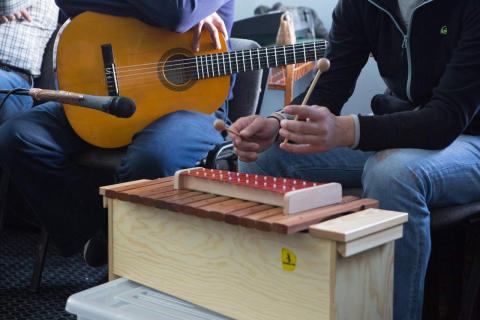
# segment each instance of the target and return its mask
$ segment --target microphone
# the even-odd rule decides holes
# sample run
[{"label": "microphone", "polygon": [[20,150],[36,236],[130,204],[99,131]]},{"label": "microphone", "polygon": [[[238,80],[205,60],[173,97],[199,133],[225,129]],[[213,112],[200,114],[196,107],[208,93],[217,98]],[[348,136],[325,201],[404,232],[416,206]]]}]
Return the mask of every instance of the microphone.
[{"label": "microphone", "polygon": [[64,91],[48,90],[33,88],[28,90],[28,95],[38,100],[43,100],[52,101],[74,105],[101,111],[120,118],[129,118],[136,112],[136,103],[130,98],[119,96],[98,96],[86,95]]}]

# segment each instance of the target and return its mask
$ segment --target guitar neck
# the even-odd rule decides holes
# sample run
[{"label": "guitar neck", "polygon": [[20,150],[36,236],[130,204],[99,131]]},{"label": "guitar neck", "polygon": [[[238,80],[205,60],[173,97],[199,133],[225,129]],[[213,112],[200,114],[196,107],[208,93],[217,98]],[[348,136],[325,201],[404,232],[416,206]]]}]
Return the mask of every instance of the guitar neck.
[{"label": "guitar neck", "polygon": [[326,41],[323,40],[314,42],[290,45],[270,47],[213,54],[197,56],[195,58],[195,63],[196,71],[194,75],[194,79],[199,79],[215,77],[256,70],[318,60],[324,56],[326,48]]}]

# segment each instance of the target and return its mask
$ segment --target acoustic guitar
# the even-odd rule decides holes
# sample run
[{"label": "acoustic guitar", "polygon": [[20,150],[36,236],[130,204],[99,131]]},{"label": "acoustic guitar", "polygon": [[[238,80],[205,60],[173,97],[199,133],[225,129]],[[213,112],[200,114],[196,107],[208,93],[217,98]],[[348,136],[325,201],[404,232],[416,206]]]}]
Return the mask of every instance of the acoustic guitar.
[{"label": "acoustic guitar", "polygon": [[221,38],[222,49],[218,50],[214,49],[213,42],[207,31],[203,31],[200,43],[200,52],[194,53],[192,49],[193,31],[180,34],[171,32],[164,28],[153,27],[133,18],[118,17],[96,13],[86,12],[66,22],[56,39],[56,65],[58,89],[68,91],[99,96],[118,95],[132,98],[137,103],[137,110],[131,118],[120,118],[98,111],[70,105],[63,105],[69,122],[77,134],[90,144],[105,148],[115,148],[130,144],[134,134],[165,114],[180,110],[191,110],[209,114],[219,108],[227,97],[231,74],[296,63],[316,60],[324,56],[326,42],[322,41],[300,44],[239,51],[227,52],[225,41]]}]

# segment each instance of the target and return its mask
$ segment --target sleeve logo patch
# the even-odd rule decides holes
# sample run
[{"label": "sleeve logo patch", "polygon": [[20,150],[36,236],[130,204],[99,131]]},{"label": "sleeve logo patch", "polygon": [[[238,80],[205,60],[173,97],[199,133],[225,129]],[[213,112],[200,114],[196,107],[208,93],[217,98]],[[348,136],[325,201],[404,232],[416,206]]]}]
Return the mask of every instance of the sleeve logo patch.
[{"label": "sleeve logo patch", "polygon": [[289,271],[294,271],[294,270],[296,266],[296,257],[294,253],[289,250],[285,248],[283,248],[282,251],[282,265],[284,270]]},{"label": "sleeve logo patch", "polygon": [[447,26],[443,26],[440,31],[440,34],[446,35],[447,33]]}]

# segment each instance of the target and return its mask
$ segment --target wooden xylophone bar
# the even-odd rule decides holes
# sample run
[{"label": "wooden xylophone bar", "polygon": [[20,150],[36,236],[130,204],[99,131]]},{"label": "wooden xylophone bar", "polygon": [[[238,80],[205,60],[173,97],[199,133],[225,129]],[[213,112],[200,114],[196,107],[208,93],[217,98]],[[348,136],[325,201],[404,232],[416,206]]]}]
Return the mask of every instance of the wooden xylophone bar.
[{"label": "wooden xylophone bar", "polygon": [[237,199],[230,197],[216,195],[199,191],[192,191],[184,189],[175,190],[173,177],[140,182],[105,190],[105,197],[170,211],[190,215],[194,215],[201,218],[219,221],[248,228],[253,228],[263,231],[271,231],[283,234],[289,234],[308,229],[309,226],[347,213],[360,211],[371,208],[378,208],[378,201],[371,199],[360,199],[350,196],[343,197],[341,203],[292,214],[283,214],[283,208],[251,201]]}]

